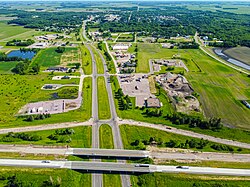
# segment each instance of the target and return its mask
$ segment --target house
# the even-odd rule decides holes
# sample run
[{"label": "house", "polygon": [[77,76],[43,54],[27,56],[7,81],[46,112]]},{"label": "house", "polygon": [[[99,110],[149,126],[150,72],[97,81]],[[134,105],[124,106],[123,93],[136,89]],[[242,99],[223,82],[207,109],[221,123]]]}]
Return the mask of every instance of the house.
[{"label": "house", "polygon": [[66,67],[49,67],[49,69],[48,67],[46,71],[51,72],[55,71],[56,72],[66,72],[70,69]]},{"label": "house", "polygon": [[146,99],[145,100],[145,107],[148,108],[160,108],[161,106],[160,100],[158,98],[154,98],[150,97]]}]

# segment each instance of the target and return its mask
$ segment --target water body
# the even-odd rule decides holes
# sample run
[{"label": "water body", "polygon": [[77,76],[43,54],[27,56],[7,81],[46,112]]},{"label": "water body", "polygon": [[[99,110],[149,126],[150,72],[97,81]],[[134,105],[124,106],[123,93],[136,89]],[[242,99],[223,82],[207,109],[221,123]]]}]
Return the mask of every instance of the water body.
[{"label": "water body", "polygon": [[7,54],[7,57],[19,57],[23,59],[27,59],[31,60],[35,55],[36,53],[32,51],[24,51],[26,52],[18,50],[14,50]]},{"label": "water body", "polygon": [[219,48],[215,48],[213,51],[219,56],[228,62],[235,65],[245,69],[248,70],[250,70],[250,66],[238,60],[232,58],[223,53],[223,49]]}]

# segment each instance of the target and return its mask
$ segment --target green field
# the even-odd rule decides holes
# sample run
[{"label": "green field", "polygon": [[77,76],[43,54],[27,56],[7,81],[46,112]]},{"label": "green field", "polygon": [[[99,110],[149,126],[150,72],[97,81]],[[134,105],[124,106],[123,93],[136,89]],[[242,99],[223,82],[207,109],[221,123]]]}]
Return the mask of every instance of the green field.
[{"label": "green field", "polygon": [[86,75],[90,75],[92,72],[92,61],[91,56],[89,50],[84,46],[79,47],[81,48],[82,60],[82,65],[84,72]]},{"label": "green field", "polygon": [[97,96],[98,94],[98,109],[99,119],[109,119],[111,117],[109,104],[108,95],[106,88],[105,80],[104,77],[98,77],[97,80],[98,92]]},{"label": "green field", "polygon": [[[42,50],[38,52],[37,56],[34,58],[33,63],[37,63],[41,65],[39,66],[45,67],[49,67],[56,66],[61,64],[61,58],[63,54],[64,53],[58,53],[54,50],[57,48],[48,48],[43,50]],[[65,48],[65,53],[69,52],[67,51],[72,51],[73,48]],[[74,49],[77,50],[77,49],[78,48]]]},{"label": "green field", "polygon": [[103,181],[104,185],[102,186],[107,187],[122,187],[121,180],[121,176],[118,174],[104,174],[103,177]]},{"label": "green field", "polygon": [[249,65],[250,65],[250,48],[246,47],[236,47],[234,48],[230,48],[226,50],[223,51],[225,54],[231,57],[241,61]]},{"label": "green field", "polygon": [[187,66],[190,71],[184,75],[191,84],[196,92],[200,93],[200,100],[206,117],[220,117],[225,124],[243,128],[250,129],[250,117],[249,119],[250,111],[246,107],[241,104],[240,100],[248,100],[250,96],[250,91],[249,87],[250,81],[246,76],[216,61],[199,50],[191,49],[188,50],[166,49],[161,48],[159,44],[138,44],[139,51],[138,56],[138,63],[137,72],[149,72],[148,60],[154,58],[171,58],[178,53]]},{"label": "green field", "polygon": [[[91,126],[85,126],[81,127],[75,127],[71,129],[73,129],[75,133],[72,135],[58,135],[58,140],[52,140],[48,138],[49,136],[54,134],[56,132],[55,130],[37,131],[31,132],[27,132],[26,134],[38,136],[39,136],[43,139],[36,141],[23,141],[25,140],[15,138],[8,142],[4,141],[5,134],[1,135],[0,136],[0,143],[3,144],[25,144],[44,145],[59,145],[57,146],[67,145],[71,147],[82,148],[90,148],[91,146]],[[68,143],[64,140],[69,140],[67,139],[71,139],[71,141],[72,142]]]},{"label": "green field", "polygon": [[15,67],[18,62],[0,62],[0,74],[8,74],[12,73],[11,70]]},{"label": "green field", "polygon": [[[141,127],[128,125],[121,125],[120,128],[121,133],[124,147],[126,149],[139,149],[144,147],[141,143],[137,146],[133,146],[132,144],[137,140],[139,140],[139,142],[144,142],[142,141],[148,140],[152,137],[158,142],[162,142],[162,144],[158,146],[160,147],[166,147],[164,143],[168,142],[171,140],[173,140],[177,142],[177,144],[185,143],[187,139],[188,140],[190,141],[191,139],[199,141],[200,139],[188,137],[187,136],[179,135],[162,131],[155,129],[145,127]],[[211,148],[210,146],[217,143],[209,142],[208,143],[203,149],[192,148],[188,148],[196,151],[217,152],[224,152],[222,151],[217,151]],[[250,150],[246,149],[244,149],[239,153],[249,153],[250,151]],[[233,147],[236,153],[237,151],[237,147]]]},{"label": "green field", "polygon": [[[15,168],[1,167],[0,170],[0,175],[1,179],[0,182],[0,186],[8,186],[8,184],[18,183],[19,184],[14,186],[32,186],[36,187],[45,186],[51,186],[70,187],[83,187],[81,186],[91,187],[91,175],[86,173],[82,173],[77,171],[62,169],[45,169],[23,168]],[[9,183],[11,178],[16,180],[13,180],[13,183]]]},{"label": "green field", "polygon": [[121,34],[116,41],[117,42],[133,42],[133,34]]},{"label": "green field", "polygon": [[[92,94],[92,78],[88,77],[84,79],[83,92],[83,97],[84,103],[80,109],[72,111],[65,113],[52,115],[51,117],[43,120],[36,120],[32,122],[28,122],[23,120],[23,118],[18,118],[14,116],[19,110],[23,106],[29,102],[33,101],[43,96],[44,92],[41,88],[44,84],[53,83],[71,83],[73,82],[78,83],[79,80],[65,80],[57,82],[51,80],[51,76],[46,74],[41,74],[37,75],[22,75],[24,76],[16,75],[4,75],[0,76],[1,85],[0,94],[0,100],[5,102],[1,103],[0,114],[0,124],[1,128],[6,127],[26,126],[33,125],[53,123],[57,123],[69,121],[83,121],[89,119],[91,116],[91,112],[92,100],[91,102]],[[34,78],[36,80],[34,83]]]},{"label": "green field", "polygon": [[100,144],[100,148],[105,149],[114,149],[114,144],[113,140],[112,129],[109,125],[105,124],[104,124],[100,126],[99,132]]},{"label": "green field", "polygon": [[131,182],[134,187],[161,187],[165,186],[170,187],[197,187],[197,186],[201,187],[205,187],[234,186],[249,186],[250,184],[249,178],[241,177],[233,177],[219,176],[209,176],[201,175],[201,176],[185,174],[172,174],[156,173],[152,173],[154,174],[149,174],[135,175],[131,176]]}]

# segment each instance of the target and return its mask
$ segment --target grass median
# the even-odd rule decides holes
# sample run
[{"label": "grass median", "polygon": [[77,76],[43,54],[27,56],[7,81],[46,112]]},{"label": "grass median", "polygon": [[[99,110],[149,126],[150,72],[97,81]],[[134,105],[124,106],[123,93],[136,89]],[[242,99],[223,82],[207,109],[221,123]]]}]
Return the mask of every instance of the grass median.
[{"label": "grass median", "polygon": [[106,88],[105,80],[104,77],[99,77],[97,78],[98,94],[98,109],[99,119],[110,119],[111,117],[109,102],[108,98],[108,94]]}]

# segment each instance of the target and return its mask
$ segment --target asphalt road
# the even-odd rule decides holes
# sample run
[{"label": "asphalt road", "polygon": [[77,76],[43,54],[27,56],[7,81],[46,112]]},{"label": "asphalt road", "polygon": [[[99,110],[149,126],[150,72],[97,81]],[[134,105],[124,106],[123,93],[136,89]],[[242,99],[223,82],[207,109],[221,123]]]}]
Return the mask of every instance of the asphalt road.
[{"label": "asphalt road", "polygon": [[[98,105],[97,86],[97,73],[96,60],[95,60],[93,52],[90,46],[88,45],[86,45],[91,55],[92,63],[92,118],[93,122],[92,127],[92,148],[99,148],[99,128],[98,119],[99,121],[98,114]],[[93,173],[92,176],[92,187],[99,187],[103,186],[103,179],[102,174],[98,173]],[[100,160],[98,159],[93,159],[94,162],[100,162]],[[84,37],[86,37],[84,32]],[[83,29],[84,31],[85,33],[85,29]]]},{"label": "asphalt road", "polygon": [[[0,166],[20,167],[39,168],[64,168],[78,170],[82,170],[98,174],[98,172],[102,172],[135,173],[149,173],[153,172],[172,173],[178,173],[197,174],[201,175],[202,174],[214,175],[237,176],[250,176],[250,170],[246,169],[236,169],[222,168],[200,167],[186,167],[186,169],[178,168],[175,166],[165,166],[153,165],[143,166],[136,164],[128,164],[112,162],[97,162],[75,161],[47,161],[45,162],[41,160],[27,160],[5,159],[0,159]],[[96,182],[98,181],[93,181]]]}]

